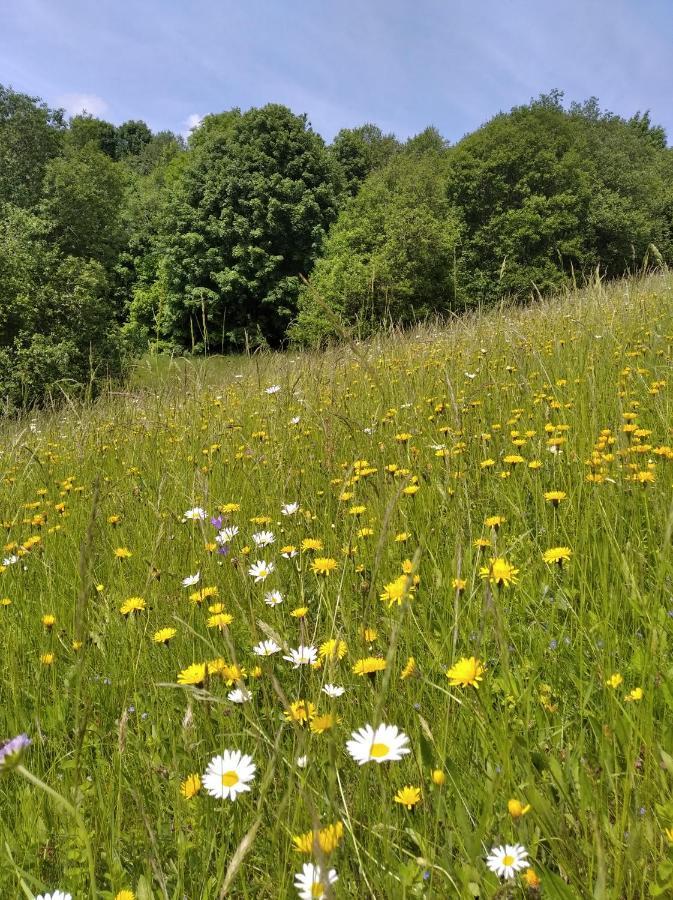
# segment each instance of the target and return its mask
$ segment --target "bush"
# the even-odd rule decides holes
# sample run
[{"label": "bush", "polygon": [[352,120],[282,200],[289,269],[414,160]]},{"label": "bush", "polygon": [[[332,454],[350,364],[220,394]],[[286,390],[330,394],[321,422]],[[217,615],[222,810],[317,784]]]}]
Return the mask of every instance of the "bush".
[{"label": "bush", "polygon": [[43,402],[50,394],[59,393],[58,382],[68,381],[70,393],[91,387],[96,377],[119,376],[123,365],[123,349],[118,325],[109,314],[107,275],[101,264],[95,261],[64,255],[44,240],[48,225],[36,216],[6,204],[0,211],[0,393],[7,407]]},{"label": "bush", "polygon": [[358,194],[343,210],[327,238],[323,256],[316,264],[310,287],[302,290],[298,315],[290,330],[290,337],[298,343],[316,345],[338,335],[341,327],[357,326],[360,334],[370,332],[384,321],[405,325],[432,314],[445,312],[455,306],[454,266],[460,227],[459,220],[446,199],[445,155],[435,152],[422,155],[398,154],[384,169],[369,176]]},{"label": "bush", "polygon": [[447,198],[462,211],[465,226],[457,289],[464,304],[495,301],[504,295],[527,296],[536,291],[551,291],[599,268],[615,277],[639,267],[650,243],[657,245],[667,260],[671,259],[670,223],[665,212],[670,190],[664,171],[667,151],[661,149],[658,129],[649,128],[648,120],[638,116],[630,122],[600,111],[595,101],[563,109],[559,91],[497,117],[459,143],[451,152]]}]

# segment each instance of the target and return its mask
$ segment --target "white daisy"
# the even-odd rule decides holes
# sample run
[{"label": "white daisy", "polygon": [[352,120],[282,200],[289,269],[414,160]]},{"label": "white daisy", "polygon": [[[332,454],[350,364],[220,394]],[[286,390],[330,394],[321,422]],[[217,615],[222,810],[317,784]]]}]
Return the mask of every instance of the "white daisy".
[{"label": "white daisy", "polygon": [[6,567],[16,564],[19,560],[19,556],[13,554],[9,556],[2,559],[2,565]]},{"label": "white daisy", "polygon": [[281,508],[281,513],[285,516],[290,516],[295,514],[299,509],[299,502],[290,502],[292,503],[283,504]]},{"label": "white daisy", "polygon": [[238,534],[239,530],[238,526],[234,525],[223,528],[219,531],[215,538],[216,542],[221,545],[230,543],[237,534]]},{"label": "white daisy", "polygon": [[250,790],[249,783],[254,780],[256,768],[251,756],[237,751],[225,750],[223,754],[214,757],[210,762],[202,779],[203,786],[210,795],[219,799],[229,799],[234,801],[239,793]]},{"label": "white daisy", "polygon": [[37,896],[36,900],[72,900],[72,895],[59,890],[57,890],[52,893]]},{"label": "white daisy", "polygon": [[283,602],[283,596],[279,590],[274,590],[267,593],[264,598],[265,603],[270,606],[274,606],[278,605]]},{"label": "white daisy", "polygon": [[288,559],[293,558],[298,555],[298,551],[295,547],[291,548],[291,549],[281,553],[281,557]]},{"label": "white daisy", "polygon": [[352,758],[361,765],[373,760],[379,763],[387,761],[397,761],[411,750],[407,745],[409,740],[406,734],[393,725],[380,724],[376,729],[368,724],[352,733],[351,740],[347,741],[347,749]]},{"label": "white daisy", "polygon": [[228,693],[228,699],[232,702],[239,704],[246,703],[252,699],[252,695],[246,688],[236,688]]},{"label": "white daisy", "polygon": [[195,574],[185,577],[182,581],[182,585],[185,587],[190,587],[195,585],[199,583],[200,577],[200,571]]},{"label": "white daisy", "polygon": [[270,656],[280,651],[280,647],[274,640],[265,640],[253,647],[253,653],[259,656]]},{"label": "white daisy", "polygon": [[320,866],[309,862],[303,864],[301,873],[296,873],[294,885],[298,892],[300,900],[323,900],[326,896],[326,886],[334,884],[338,878],[337,872],[334,868],[324,872]]},{"label": "white daisy", "polygon": [[290,423],[292,425],[297,425],[299,424],[301,420],[299,416],[298,416],[291,418]]},{"label": "white daisy", "polygon": [[274,543],[275,539],[273,532],[269,531],[262,531],[252,535],[252,539],[258,549]]},{"label": "white daisy", "polygon": [[308,755],[303,755],[296,758],[296,766],[302,769],[306,768],[308,761]]},{"label": "white daisy", "polygon": [[501,878],[508,879],[514,878],[518,871],[528,866],[528,852],[521,844],[514,845],[506,845],[493,848],[486,860],[487,867]]},{"label": "white daisy", "polygon": [[331,684],[332,683],[327,683],[323,686],[322,690],[325,694],[332,698],[337,698],[342,696],[345,692],[345,688],[339,685]]},{"label": "white daisy", "polygon": [[266,388],[265,391],[266,394],[271,395],[279,392],[281,389],[280,385],[273,385]]},{"label": "white daisy", "polygon": [[206,511],[200,507],[195,507],[187,510],[183,515],[183,521],[189,520],[190,521],[197,521],[204,520],[207,515]]},{"label": "white daisy", "polygon": [[288,655],[282,657],[287,661],[293,663],[293,668],[298,668],[302,665],[309,665],[315,663],[317,659],[317,648],[300,644],[296,650],[291,648]]},{"label": "white daisy", "polygon": [[276,569],[272,561],[268,563],[264,560],[253,562],[248,571],[248,574],[253,577],[256,583],[262,582]]}]

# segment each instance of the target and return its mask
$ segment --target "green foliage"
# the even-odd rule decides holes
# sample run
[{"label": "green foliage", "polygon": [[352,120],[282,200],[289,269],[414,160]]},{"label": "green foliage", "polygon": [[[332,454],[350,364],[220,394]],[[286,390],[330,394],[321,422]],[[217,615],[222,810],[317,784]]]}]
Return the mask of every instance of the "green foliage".
[{"label": "green foliage", "polygon": [[329,149],[333,157],[337,162],[342,172],[348,194],[355,195],[363,182],[370,173],[384,167],[400,149],[400,144],[393,134],[384,134],[378,126],[369,123],[362,126],[350,129],[346,128],[339,131]]},{"label": "green foliage", "polygon": [[124,162],[128,168],[142,175],[150,175],[155,169],[167,165],[171,160],[185,149],[185,143],[182,137],[169,131],[161,131],[154,135],[149,143],[145,143],[136,156],[125,156]]},{"label": "green foliage", "polygon": [[112,266],[125,242],[121,213],[125,182],[123,169],[90,142],[78,150],[69,152],[51,161],[46,168],[42,209],[43,216],[50,222],[50,235],[64,253],[96,260],[108,268]]},{"label": "green foliage", "polygon": [[654,243],[668,261],[671,257],[670,224],[664,213],[666,181],[663,175],[663,154],[650,133],[648,123],[627,123],[618,117],[601,112],[595,100],[563,110],[561,93],[555,92],[530,104],[500,115],[458,144],[451,154],[448,198],[461,211],[466,226],[461,256],[459,294],[465,304],[494,300],[506,294],[521,296],[557,288],[599,267],[613,277],[639,267],[649,244]]},{"label": "green foliage", "polygon": [[237,111],[207,119],[194,134],[189,159],[171,193],[164,228],[164,246],[168,301],[158,324],[163,337],[180,347],[220,350],[243,346],[245,342],[279,344],[296,307],[299,274],[309,272],[320,250],[325,230],[336,215],[338,182],[336,171],[320,137],[311,130],[305,116],[296,116],[283,106],[270,105],[241,114]]},{"label": "green foliage", "polygon": [[129,156],[137,156],[141,154],[146,146],[152,142],[152,132],[145,122],[141,120],[128,120],[118,127],[116,132],[118,153],[119,157]]},{"label": "green foliage", "polygon": [[5,205],[0,214],[0,396],[10,408],[44,400],[50,395],[62,396],[59,382],[69,394],[91,384],[96,377],[120,374],[122,362],[122,352],[117,323],[109,316],[108,284],[105,271],[98,261],[65,255],[47,242],[48,223],[18,208]]},{"label": "green foliage", "polygon": [[433,151],[421,154],[399,154],[382,170],[373,174],[366,180],[357,196],[345,207],[329,234],[322,257],[316,265],[310,287],[302,291],[298,316],[290,331],[292,338],[301,343],[315,344],[339,335],[340,326],[358,325],[361,331],[372,331],[382,322],[405,325],[434,313],[445,313],[455,305],[454,269],[456,248],[460,232],[459,220],[446,198],[445,157]]},{"label": "green foliage", "polygon": [[404,153],[419,156],[429,153],[433,153],[441,154],[449,148],[449,143],[434,126],[430,126],[418,134],[408,139],[404,146]]},{"label": "green foliage", "polygon": [[70,118],[67,135],[67,143],[78,152],[91,143],[101,152],[115,160],[118,156],[118,143],[117,130],[113,124],[88,114],[82,114]]},{"label": "green foliage", "polygon": [[27,208],[36,204],[40,198],[45,167],[61,150],[65,125],[62,112],[53,110],[37,99],[0,85],[0,203],[7,202]]}]

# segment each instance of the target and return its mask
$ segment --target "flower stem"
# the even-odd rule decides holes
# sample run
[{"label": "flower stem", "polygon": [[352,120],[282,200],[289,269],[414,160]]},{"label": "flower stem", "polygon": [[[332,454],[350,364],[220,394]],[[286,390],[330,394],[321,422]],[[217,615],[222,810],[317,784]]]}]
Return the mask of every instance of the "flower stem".
[{"label": "flower stem", "polygon": [[73,816],[76,822],[85,846],[89,870],[90,892],[92,900],[96,900],[97,894],[94,859],[91,845],[84,822],[77,808],[64,797],[20,764],[15,767],[15,771],[32,784],[47,794]]}]

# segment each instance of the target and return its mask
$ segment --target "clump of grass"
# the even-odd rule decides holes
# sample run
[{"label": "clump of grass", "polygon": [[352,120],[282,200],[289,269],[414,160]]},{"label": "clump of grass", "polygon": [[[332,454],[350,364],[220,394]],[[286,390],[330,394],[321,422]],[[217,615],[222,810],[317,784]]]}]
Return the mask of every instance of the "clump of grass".
[{"label": "clump of grass", "polygon": [[[500,844],[525,846],[531,866],[507,883],[510,895],[567,897],[667,895],[672,889],[673,746],[672,408],[673,281],[666,275],[591,290],[530,308],[478,313],[447,328],[426,328],[320,354],[276,354],[202,361],[153,361],[139,368],[127,391],[90,405],[34,417],[31,425],[3,425],[2,514],[6,535],[0,587],[3,658],[0,698],[5,735],[29,733],[26,768],[60,795],[77,817],[10,770],[0,782],[0,896],[60,888],[85,897],[91,888],[89,859],[77,823],[86,823],[102,898],[132,889],[139,897],[290,897],[304,862],[319,866],[327,895],[385,897],[495,896],[501,888],[485,857]],[[410,752],[385,765],[357,765],[345,747],[354,731],[384,723],[406,734]],[[234,802],[209,796],[201,782],[209,762],[227,749],[252,756],[255,776]],[[252,649],[270,641],[279,651],[264,657]]]}]

